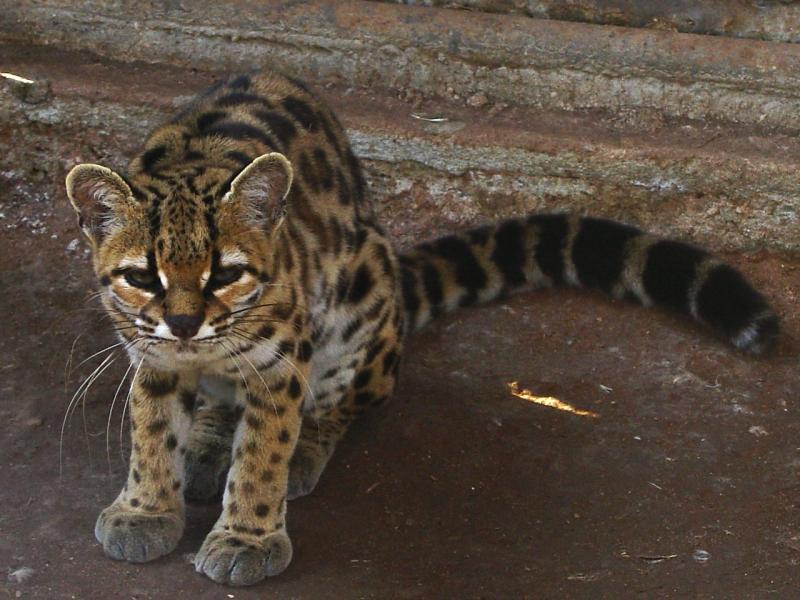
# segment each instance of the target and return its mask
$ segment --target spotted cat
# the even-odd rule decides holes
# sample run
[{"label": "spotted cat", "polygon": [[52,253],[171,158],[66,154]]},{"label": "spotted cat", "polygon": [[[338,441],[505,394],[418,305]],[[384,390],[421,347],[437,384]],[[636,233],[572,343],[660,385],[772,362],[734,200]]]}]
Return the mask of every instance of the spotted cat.
[{"label": "spotted cat", "polygon": [[398,255],[377,222],[359,164],[336,117],[302,83],[266,70],[219,84],[153,133],[124,176],[92,163],[75,166],[65,180],[69,197],[91,246],[101,297],[130,358],[134,374],[130,418],[132,449],[127,480],[117,498],[98,517],[94,533],[109,557],[136,562],[152,561],[174,549],[184,530],[184,497],[213,497],[223,479],[222,513],[194,559],[195,568],[220,584],[248,585],[282,572],[293,557],[287,531],[287,500],[312,492],[339,439],[360,413],[385,401],[393,392],[405,336],[444,312],[537,287],[565,284],[598,288],[611,295],[675,309],[711,326],[741,350],[758,354],[775,340],[779,324],[765,301],[738,272],[697,247],[648,235],[635,228],[606,220],[558,214],[533,215],[444,237]]}]

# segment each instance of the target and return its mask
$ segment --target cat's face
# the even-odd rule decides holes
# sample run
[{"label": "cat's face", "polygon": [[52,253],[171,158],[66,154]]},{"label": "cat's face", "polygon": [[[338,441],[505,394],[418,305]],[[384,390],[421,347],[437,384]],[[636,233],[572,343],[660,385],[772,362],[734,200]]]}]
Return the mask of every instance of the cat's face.
[{"label": "cat's face", "polygon": [[232,180],[229,170],[203,169],[173,173],[143,187],[134,177],[130,185],[112,171],[95,165],[78,165],[67,177],[68,194],[78,213],[82,228],[93,245],[95,270],[101,286],[101,296],[119,334],[129,342],[130,354],[175,367],[185,364],[203,363],[227,357],[226,341],[247,335],[248,327],[236,327],[253,319],[250,310],[262,304],[266,289],[274,287],[274,235],[280,224],[283,204],[291,184],[291,167],[284,157],[272,153],[256,160]]}]

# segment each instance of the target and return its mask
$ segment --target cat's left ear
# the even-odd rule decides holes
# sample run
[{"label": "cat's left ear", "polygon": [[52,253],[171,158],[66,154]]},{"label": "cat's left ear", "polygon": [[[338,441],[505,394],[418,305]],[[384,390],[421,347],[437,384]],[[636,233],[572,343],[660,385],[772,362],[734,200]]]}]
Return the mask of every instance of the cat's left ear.
[{"label": "cat's left ear", "polygon": [[74,167],[66,177],[66,188],[69,199],[79,218],[79,226],[96,249],[107,231],[122,214],[125,207],[133,201],[132,191],[123,178],[110,169],[96,164],[82,164]]},{"label": "cat's left ear", "polygon": [[269,153],[258,157],[240,172],[231,183],[230,193],[233,198],[244,202],[267,220],[271,224],[277,224],[285,214],[287,201],[293,178],[293,169],[290,162],[282,153]]}]

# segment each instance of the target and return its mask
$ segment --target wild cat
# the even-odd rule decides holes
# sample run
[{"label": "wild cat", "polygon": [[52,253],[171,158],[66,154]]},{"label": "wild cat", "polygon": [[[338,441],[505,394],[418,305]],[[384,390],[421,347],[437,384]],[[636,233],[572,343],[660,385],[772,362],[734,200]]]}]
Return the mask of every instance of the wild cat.
[{"label": "wild cat", "polygon": [[90,244],[103,302],[130,357],[133,372],[130,413],[132,444],[128,478],[116,500],[99,515],[94,533],[109,557],[136,562],[151,561],[173,550],[184,530],[184,497],[214,497],[224,476],[222,513],[194,559],[196,570],[221,583],[249,585],[285,570],[293,555],[286,524],[287,500],[310,493],[349,424],[366,409],[380,404],[392,394],[405,337],[446,311],[538,287],[565,284],[598,288],[613,296],[674,309],[710,326],[743,351],[757,353],[769,348],[778,334],[778,321],[761,295],[736,271],[695,246],[651,236],[631,226],[600,219],[558,214],[534,215],[443,237],[398,255],[377,222],[360,166],[336,117],[301,83],[268,70],[218,85],[152,134],[124,176],[96,164],[77,165],[67,176],[67,192]]}]

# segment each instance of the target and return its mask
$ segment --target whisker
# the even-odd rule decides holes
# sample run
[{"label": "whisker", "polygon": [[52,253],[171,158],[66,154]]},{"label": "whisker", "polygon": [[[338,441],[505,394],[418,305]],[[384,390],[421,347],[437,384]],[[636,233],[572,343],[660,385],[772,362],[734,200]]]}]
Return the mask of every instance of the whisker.
[{"label": "whisker", "polygon": [[267,391],[269,396],[275,412],[277,417],[277,406],[275,402],[270,389],[266,382],[261,374],[255,366],[244,353],[240,352],[239,351],[238,356],[242,358],[249,364],[253,371],[258,377],[264,386]]},{"label": "whisker", "polygon": [[133,391],[133,384],[144,361],[146,354],[150,347],[149,343],[144,349],[142,356],[134,373],[128,393],[124,404],[120,422],[119,437],[119,442],[120,458],[124,465],[125,459],[123,451],[123,430],[127,408],[131,400]]},{"label": "whisker", "polygon": [[80,338],[85,334],[79,333],[73,341],[66,365],[65,366],[64,389],[65,394],[66,392],[69,380],[71,377],[72,369],[71,371],[73,357],[76,346]]},{"label": "whisker", "polygon": [[109,471],[111,473],[110,446],[110,428],[115,404],[120,391],[132,368],[134,363],[130,361],[129,365],[120,381],[119,385],[117,387],[113,397],[107,421],[106,436],[106,452]]},{"label": "whisker", "polygon": [[[313,406],[317,405],[315,396],[311,387],[306,377],[296,365],[284,354],[274,349],[269,349],[273,354],[294,370],[303,381],[309,393]],[[261,340],[266,341],[272,341],[267,338],[246,332],[248,334],[253,337],[249,339],[243,335],[241,331],[234,327],[233,330],[234,335],[238,335],[243,339],[250,341],[257,341]]]},{"label": "whisker", "polygon": [[81,394],[91,386],[95,379],[101,375],[111,364],[113,364],[118,356],[112,354],[105,357],[102,363],[81,383],[69,402],[66,409],[62,423],[60,434],[59,447],[59,477],[61,477],[63,470],[63,442],[64,434],[67,423],[70,418],[72,408],[79,399]]},{"label": "whisker", "polygon": [[91,355],[79,363],[78,368],[84,364],[93,358],[105,352],[126,344],[128,342],[118,342],[109,346]]}]

